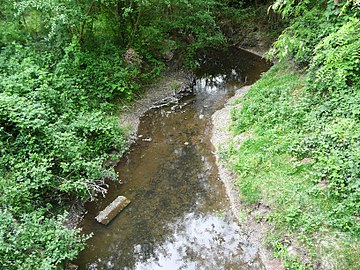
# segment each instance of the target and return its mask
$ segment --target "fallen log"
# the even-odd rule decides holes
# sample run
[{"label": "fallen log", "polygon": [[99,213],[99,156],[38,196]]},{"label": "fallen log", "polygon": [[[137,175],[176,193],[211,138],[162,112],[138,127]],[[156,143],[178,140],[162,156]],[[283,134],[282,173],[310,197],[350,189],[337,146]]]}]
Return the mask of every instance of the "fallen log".
[{"label": "fallen log", "polygon": [[98,214],[95,218],[98,222],[103,224],[106,225],[112,221],[130,202],[130,200],[123,196],[118,196],[114,201],[110,203],[107,207]]}]

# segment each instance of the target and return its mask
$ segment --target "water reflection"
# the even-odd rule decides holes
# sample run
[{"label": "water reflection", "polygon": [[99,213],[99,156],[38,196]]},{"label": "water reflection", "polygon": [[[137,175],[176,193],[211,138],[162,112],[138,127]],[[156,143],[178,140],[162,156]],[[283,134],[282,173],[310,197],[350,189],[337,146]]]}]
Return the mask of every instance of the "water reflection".
[{"label": "water reflection", "polygon": [[[243,245],[245,240],[237,226],[227,221],[221,219],[221,217],[210,214],[205,215],[192,213],[187,213],[185,216],[178,220],[175,224],[171,224],[173,235],[167,239],[165,243],[157,247],[149,253],[147,249],[149,245],[135,247],[137,259],[137,262],[134,269],[194,269],[231,269],[230,267],[236,267],[232,269],[248,269],[261,266],[257,260],[257,251],[254,247]],[[238,263],[234,264],[234,262],[243,261],[241,267]],[[151,254],[157,254],[153,257]]]},{"label": "water reflection", "polygon": [[[132,269],[136,270],[163,269],[222,269],[262,269],[262,265],[258,257],[257,248],[246,243],[246,236],[242,235],[236,223],[229,221],[227,217],[223,217],[221,213],[210,213],[206,214],[196,213],[186,213],[184,216],[178,219],[173,223],[168,225],[166,231],[171,233],[167,238],[165,242],[160,244],[153,242],[144,242],[134,245],[131,253],[135,263],[133,266],[123,266],[123,268],[118,268],[120,256],[114,255],[99,258],[88,265],[87,269]],[[111,249],[118,249],[118,245],[113,245]]]}]

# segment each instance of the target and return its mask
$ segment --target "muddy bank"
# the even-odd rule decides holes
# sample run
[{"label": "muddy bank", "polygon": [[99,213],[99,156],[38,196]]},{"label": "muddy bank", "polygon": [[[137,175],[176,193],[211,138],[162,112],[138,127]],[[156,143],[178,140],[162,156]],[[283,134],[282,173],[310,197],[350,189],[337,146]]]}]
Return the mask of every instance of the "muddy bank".
[{"label": "muddy bank", "polygon": [[[223,163],[220,159],[220,152],[222,147],[224,147],[232,141],[239,145],[252,134],[241,134],[235,137],[234,137],[229,129],[231,124],[231,120],[230,111],[234,108],[240,109],[241,104],[234,104],[234,101],[240,98],[248,91],[251,86],[244,86],[236,91],[234,96],[228,100],[223,109],[216,112],[212,115],[212,122],[213,126],[212,131],[211,141],[215,149],[216,162],[218,167],[220,179],[223,181],[228,195],[233,213],[237,218],[241,227],[249,237],[249,241],[257,246],[262,261],[268,270],[279,270],[284,269],[279,260],[273,258],[270,250],[265,247],[265,238],[266,230],[270,229],[264,222],[258,223],[251,214],[252,209],[249,209],[242,204],[238,189],[235,186],[235,182],[239,176],[234,172],[225,167]],[[258,211],[268,211],[259,207]]]},{"label": "muddy bank", "polygon": [[159,107],[176,103],[192,89],[194,81],[194,75],[188,71],[167,71],[156,82],[146,87],[146,91],[135,100],[129,107],[125,107],[121,109],[119,118],[120,120],[120,125],[126,128],[129,134],[130,144],[134,141],[140,123],[140,119],[145,113],[147,111],[153,108]]}]

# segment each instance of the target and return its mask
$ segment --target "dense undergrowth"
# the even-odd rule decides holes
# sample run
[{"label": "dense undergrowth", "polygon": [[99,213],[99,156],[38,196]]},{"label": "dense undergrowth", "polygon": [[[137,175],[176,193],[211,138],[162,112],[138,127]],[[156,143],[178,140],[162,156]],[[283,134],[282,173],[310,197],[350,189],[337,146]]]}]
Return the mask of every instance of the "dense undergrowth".
[{"label": "dense undergrowth", "polygon": [[134,99],[141,89],[142,85],[157,77],[168,62],[175,66],[186,65],[190,67],[196,65],[193,56],[197,49],[222,44],[225,39],[216,23],[216,8],[227,3],[209,0],[174,1],[140,0],[99,1],[53,0],[12,1],[2,0],[0,15],[0,223],[0,269],[60,269],[69,260],[74,259],[85,244],[86,236],[82,236],[78,230],[70,229],[65,226],[67,210],[72,203],[90,198],[106,190],[105,179],[117,181],[117,176],[107,160],[118,158],[126,149],[126,133],[123,127],[119,127],[117,107]]},{"label": "dense undergrowth", "polygon": [[[354,1],[345,1],[337,6],[331,1],[306,1],[300,3],[276,1],[274,8],[279,8],[285,16],[291,16],[290,25],[277,40],[271,55],[279,57],[281,61],[262,77],[250,90],[244,99],[240,100],[243,108],[232,112],[233,126],[236,133],[245,135],[246,140],[239,146],[234,141],[223,154],[240,176],[238,184],[242,199],[252,207],[253,214],[258,221],[268,221],[275,229],[268,235],[268,244],[274,248],[275,255],[282,258],[287,269],[359,269],[360,209],[360,37],[359,5]],[[264,212],[257,209],[269,209]],[[296,246],[302,249],[296,251]]]},{"label": "dense undergrowth", "polygon": [[[97,88],[97,84],[104,81],[89,81],[96,76],[102,76],[101,72],[92,72],[90,68],[84,71],[79,64],[86,62],[76,45],[71,43],[65,50],[65,54],[58,62],[54,62],[51,53],[44,52],[40,55],[28,47],[21,45],[9,45],[2,49],[0,56],[0,121],[1,155],[0,160],[1,176],[0,181],[1,211],[0,228],[1,233],[0,262],[5,269],[50,269],[66,259],[72,259],[83,245],[83,240],[78,231],[67,229],[62,224],[64,214],[62,206],[76,199],[85,199],[104,189],[104,178],[117,179],[112,168],[106,168],[102,165],[111,156],[107,150],[118,149],[118,156],[125,150],[125,141],[124,132],[118,125],[118,118],[105,113],[104,109],[110,106],[109,99],[114,98],[108,83],[101,88]],[[131,72],[116,70],[115,75],[131,77]],[[92,65],[97,66],[108,64],[106,60],[100,59]],[[109,68],[107,73],[114,71]],[[119,96],[122,91],[116,91]]]}]

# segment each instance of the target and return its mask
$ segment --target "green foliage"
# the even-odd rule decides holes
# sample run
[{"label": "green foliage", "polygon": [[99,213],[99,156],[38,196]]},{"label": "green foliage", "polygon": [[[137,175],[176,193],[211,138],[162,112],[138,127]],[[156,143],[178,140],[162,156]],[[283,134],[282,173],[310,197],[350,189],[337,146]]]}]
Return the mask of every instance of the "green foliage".
[{"label": "green foliage", "polygon": [[[309,91],[311,100],[304,104],[304,109],[309,111],[303,130],[307,133],[296,148],[297,153],[303,156],[310,155],[317,159],[318,177],[329,182],[329,186],[333,195],[347,199],[349,195],[353,200],[358,201],[360,184],[359,158],[360,148],[359,140],[360,126],[359,118],[360,114],[360,82],[359,78],[360,70],[360,34],[358,30],[360,26],[359,20],[355,19],[346,24],[336,32],[328,36],[317,46],[315,55],[311,63],[305,90]],[[359,213],[360,208],[354,208],[354,214]]]},{"label": "green foliage", "polygon": [[[133,46],[145,56],[149,54],[160,56],[170,50],[182,50],[186,58],[185,62],[191,65],[196,50],[211,46],[216,46],[223,43],[224,39],[222,34],[218,28],[215,16],[215,9],[217,6],[217,2],[212,0],[201,0],[179,1],[172,0],[168,1],[149,0],[138,4],[138,13],[140,22],[137,30],[134,34]],[[154,50],[157,50],[157,54]]]},{"label": "green foliage", "polygon": [[56,75],[64,76],[73,74],[77,74],[77,90],[85,91],[85,95],[89,97],[90,102],[94,99],[96,107],[99,100],[105,105],[109,105],[114,99],[125,99],[129,101],[133,99],[135,94],[140,88],[139,84],[141,77],[140,70],[137,65],[127,65],[123,59],[122,55],[115,46],[107,46],[103,48],[95,49],[87,51],[81,49],[75,38],[65,49],[65,53],[64,57],[56,66],[54,71]]},{"label": "green foliage", "polygon": [[0,5],[2,9],[0,13],[0,48],[6,44],[10,43],[14,41],[20,41],[24,39],[24,37],[22,34],[21,29],[21,25],[18,21],[14,19],[12,8],[12,3],[6,0],[1,0]]},{"label": "green foliage", "polygon": [[89,0],[41,0],[19,1],[0,0],[1,7],[0,16],[0,223],[0,264],[7,269],[56,269],[67,260],[73,259],[84,246],[85,237],[81,237],[78,231],[65,228],[62,224],[65,217],[64,208],[69,201],[91,198],[97,193],[105,191],[104,179],[118,180],[112,167],[107,166],[109,159],[117,159],[125,150],[125,137],[116,117],[111,114],[119,103],[132,101],[144,82],[154,79],[165,67],[164,61],[186,62],[190,65],[196,64],[193,57],[197,49],[221,44],[224,39],[217,25],[215,13],[218,3],[212,0],[165,1],[155,0],[127,0],[111,1]]},{"label": "green foliage", "polygon": [[0,222],[0,263],[3,268],[11,270],[20,269],[54,269],[55,266],[66,260],[70,260],[76,258],[77,253],[84,247],[84,242],[87,238],[79,235],[79,230],[71,230],[63,227],[62,223],[64,217],[60,216],[56,219],[50,218],[46,218],[46,212],[39,210],[24,215],[19,218],[14,217],[10,211],[0,211],[1,224]]},{"label": "green foliage", "polygon": [[[289,25],[275,43],[269,55],[273,57],[295,60],[295,64],[305,64],[304,74],[292,71],[300,67],[287,64],[277,64],[259,81],[252,87],[249,93],[242,101],[242,109],[232,111],[233,127],[237,133],[254,134],[239,147],[228,149],[227,156],[241,176],[239,182],[240,190],[245,201],[268,205],[273,211],[265,218],[275,226],[275,236],[270,236],[270,245],[275,249],[275,255],[284,259],[286,267],[293,269],[308,269],[312,265],[304,265],[297,259],[290,256],[283,235],[287,234],[303,244],[314,265],[323,258],[337,258],[328,262],[336,269],[355,269],[359,263],[357,255],[360,236],[359,216],[360,212],[360,121],[360,54],[360,38],[359,5],[357,1],[342,1],[338,6],[332,1],[279,1],[272,5],[273,9],[281,13],[283,17],[289,21]],[[258,197],[253,200],[255,190]]]},{"label": "green foliage", "polygon": [[[359,90],[360,84],[360,80],[359,76],[360,72],[360,57],[359,53],[360,43],[360,32],[359,34],[360,21],[354,18],[346,23],[337,31],[330,34],[317,45],[314,51],[315,54],[311,62],[309,73],[308,88],[314,89],[318,94],[331,96],[337,93],[341,93],[349,91]],[[352,111],[354,117],[356,117],[356,111]]]},{"label": "green foliage", "polygon": [[[360,132],[359,115],[353,112],[359,112],[359,89],[355,74],[359,66],[355,64],[358,56],[350,49],[359,39],[353,31],[347,36],[342,28],[338,34],[334,33],[331,40],[335,44],[341,43],[336,39],[351,41],[328,47],[316,52],[330,57],[325,60],[318,55],[314,57],[309,73],[305,76],[291,70],[296,67],[285,64],[277,64],[256,83],[242,101],[242,109],[232,111],[233,129],[247,139],[239,146],[231,146],[222,156],[228,159],[241,177],[238,184],[243,200],[251,204],[266,204],[272,211],[265,218],[272,223],[279,235],[288,234],[305,245],[313,263],[323,256],[337,258],[336,263],[340,269],[355,269],[358,264],[357,257],[360,228],[358,220],[360,200],[359,193],[359,136]],[[331,73],[334,62],[329,60],[333,50],[346,50],[348,54],[343,54],[342,60],[336,62],[337,72],[344,72],[348,75],[341,78],[345,83],[340,83],[335,80],[324,82],[318,85],[317,79],[321,79],[317,71],[321,69]],[[272,245],[277,255],[284,259],[287,266],[291,269],[304,269],[299,260],[288,256],[286,247],[276,245],[284,240],[280,236]],[[348,78],[355,78],[351,84],[347,84]],[[345,29],[356,29],[345,25]],[[322,88],[327,82],[328,88]],[[332,83],[343,87],[332,86]],[[252,134],[249,138],[246,134]]]},{"label": "green foliage", "polygon": [[276,57],[280,59],[291,58],[300,63],[309,64],[312,59],[315,47],[320,43],[322,39],[334,32],[338,31],[342,26],[352,19],[359,16],[359,4],[354,1],[342,1],[341,7],[334,5],[334,1],[286,1],[278,0],[272,5],[272,9],[281,13],[283,17],[290,21],[290,26],[286,28],[275,43],[269,53],[269,57]]},{"label": "green foliage", "polygon": [[[110,87],[112,82],[119,82],[119,73],[128,77],[128,70],[119,66],[110,71],[102,83],[107,83],[96,93],[97,82],[91,83],[90,79],[84,79],[83,75],[103,76],[102,68],[97,73],[89,63],[89,70],[80,64],[85,56],[74,44],[70,44],[63,58],[54,66],[48,67],[46,52],[41,56],[29,47],[17,46],[8,46],[0,54],[0,137],[0,168],[1,173],[0,184],[1,209],[4,219],[14,224],[13,231],[8,232],[8,224],[1,222],[2,230],[7,230],[2,235],[3,261],[2,265],[6,265],[11,269],[52,269],[65,260],[74,258],[83,245],[84,238],[80,237],[78,232],[64,228],[59,217],[53,217],[48,211],[56,208],[64,202],[78,198],[85,199],[103,190],[103,178],[118,179],[113,169],[104,167],[104,162],[112,156],[106,152],[111,149],[119,149],[118,155],[124,151],[124,133],[120,128],[116,117],[108,116],[98,108],[104,107],[111,98],[123,97],[123,90]],[[100,67],[105,61],[101,59],[95,64]],[[127,89],[126,93],[131,93],[132,89]],[[94,98],[101,98],[101,103]]]},{"label": "green foliage", "polygon": [[303,129],[304,134],[293,146],[294,153],[300,157],[310,156],[315,159],[315,183],[322,181],[327,184],[329,198],[335,198],[335,202],[329,219],[331,224],[341,230],[359,234],[359,225],[355,218],[360,212],[359,204],[360,200],[360,172],[359,168],[360,146],[360,120],[360,85],[359,81],[360,63],[359,55],[360,45],[359,20],[355,19],[348,22],[336,32],[329,35],[317,46],[315,55],[310,66],[306,87],[308,97],[307,102],[303,104],[304,108],[309,113],[305,119]]}]

